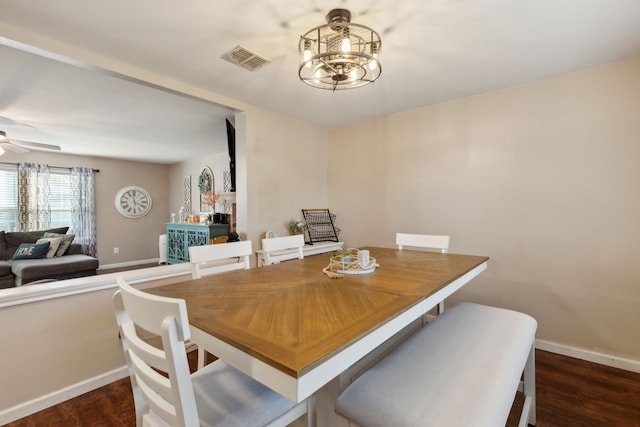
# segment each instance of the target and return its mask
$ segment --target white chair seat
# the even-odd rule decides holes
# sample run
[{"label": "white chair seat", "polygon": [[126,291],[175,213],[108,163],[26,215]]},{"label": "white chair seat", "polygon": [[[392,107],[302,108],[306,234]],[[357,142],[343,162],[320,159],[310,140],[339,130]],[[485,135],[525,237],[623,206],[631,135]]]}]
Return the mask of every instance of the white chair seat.
[{"label": "white chair seat", "polygon": [[[192,374],[192,380],[200,422],[200,426],[227,426],[232,427],[265,426],[296,406],[295,404],[284,397],[238,371],[221,360],[217,360]],[[301,406],[299,413],[292,414],[291,422],[305,413],[305,407]],[[284,425],[283,420],[279,420],[280,425]]]}]

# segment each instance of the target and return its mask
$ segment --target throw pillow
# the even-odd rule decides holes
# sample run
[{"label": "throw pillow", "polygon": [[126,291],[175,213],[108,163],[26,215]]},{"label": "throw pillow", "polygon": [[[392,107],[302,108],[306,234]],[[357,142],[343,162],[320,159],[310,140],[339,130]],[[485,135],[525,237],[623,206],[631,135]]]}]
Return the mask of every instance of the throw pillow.
[{"label": "throw pillow", "polygon": [[62,241],[62,237],[49,237],[45,238],[37,239],[36,244],[41,243],[49,242],[49,247],[46,256],[46,258],[52,258],[55,256],[58,249]]},{"label": "throw pillow", "polygon": [[49,248],[50,242],[46,242],[44,243],[22,243],[18,248],[14,254],[12,258],[16,260],[21,259],[40,259],[45,257]]},{"label": "throw pillow", "polygon": [[43,238],[56,237],[61,237],[62,240],[59,246],[55,255],[57,257],[63,256],[71,245],[75,237],[75,234],[60,234],[48,232],[43,233]]}]

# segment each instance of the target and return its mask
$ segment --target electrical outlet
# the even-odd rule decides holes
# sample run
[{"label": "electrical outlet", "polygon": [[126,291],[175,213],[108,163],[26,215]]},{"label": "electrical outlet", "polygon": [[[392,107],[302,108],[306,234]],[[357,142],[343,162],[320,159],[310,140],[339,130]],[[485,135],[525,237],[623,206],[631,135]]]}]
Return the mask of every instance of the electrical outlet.
[{"label": "electrical outlet", "polygon": [[113,252],[115,254],[119,254],[119,247],[114,247]]}]

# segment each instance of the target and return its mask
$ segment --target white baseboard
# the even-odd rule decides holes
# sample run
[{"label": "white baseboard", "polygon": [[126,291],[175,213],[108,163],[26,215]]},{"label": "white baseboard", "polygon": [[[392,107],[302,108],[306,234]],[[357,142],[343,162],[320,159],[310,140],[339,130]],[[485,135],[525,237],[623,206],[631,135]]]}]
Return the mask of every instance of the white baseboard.
[{"label": "white baseboard", "polygon": [[127,367],[123,366],[114,370],[51,393],[6,409],[0,410],[0,425],[4,425],[47,408],[51,407],[78,396],[106,385],[126,377],[129,375]]},{"label": "white baseboard", "polygon": [[599,364],[625,370],[633,372],[640,373],[640,360],[621,357],[593,351],[585,349],[538,339],[536,341],[536,348],[542,350]]},{"label": "white baseboard", "polygon": [[155,263],[159,263],[159,258],[152,259],[142,260],[131,261],[119,263],[100,265],[97,270],[103,270],[117,268],[129,267],[133,266],[140,265]]}]

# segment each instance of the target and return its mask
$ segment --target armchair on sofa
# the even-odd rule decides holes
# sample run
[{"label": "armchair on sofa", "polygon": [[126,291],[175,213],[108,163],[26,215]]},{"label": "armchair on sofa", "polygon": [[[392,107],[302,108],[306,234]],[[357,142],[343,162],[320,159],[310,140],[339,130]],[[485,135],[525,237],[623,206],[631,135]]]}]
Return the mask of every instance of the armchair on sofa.
[{"label": "armchair on sofa", "polygon": [[20,286],[28,283],[45,279],[64,279],[94,275],[96,274],[99,263],[98,259],[81,254],[81,245],[72,243],[73,235],[67,235],[68,227],[62,227],[47,230],[24,232],[8,232],[0,231],[0,288],[7,288]]}]

